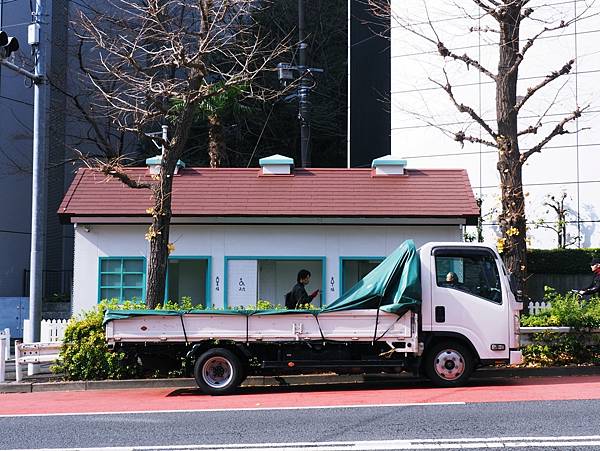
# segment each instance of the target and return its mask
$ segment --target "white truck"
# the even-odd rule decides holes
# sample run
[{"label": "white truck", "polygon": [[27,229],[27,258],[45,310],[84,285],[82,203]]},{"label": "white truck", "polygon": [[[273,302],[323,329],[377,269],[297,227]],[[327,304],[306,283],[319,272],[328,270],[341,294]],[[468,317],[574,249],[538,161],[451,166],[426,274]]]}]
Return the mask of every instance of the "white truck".
[{"label": "white truck", "polygon": [[457,243],[429,243],[416,250],[412,241],[407,241],[348,292],[328,306],[317,310],[238,310],[234,311],[202,310],[193,311],[115,310],[106,312],[105,327],[109,347],[128,351],[144,360],[149,357],[163,361],[182,355],[192,364],[194,376],[200,389],[209,394],[226,394],[232,392],[249,374],[284,374],[323,370],[339,373],[398,372],[408,370],[423,374],[436,385],[446,387],[463,385],[476,367],[491,364],[518,364],[523,360],[519,347],[519,312],[521,307],[511,288],[511,279],[495,249],[481,244]]}]

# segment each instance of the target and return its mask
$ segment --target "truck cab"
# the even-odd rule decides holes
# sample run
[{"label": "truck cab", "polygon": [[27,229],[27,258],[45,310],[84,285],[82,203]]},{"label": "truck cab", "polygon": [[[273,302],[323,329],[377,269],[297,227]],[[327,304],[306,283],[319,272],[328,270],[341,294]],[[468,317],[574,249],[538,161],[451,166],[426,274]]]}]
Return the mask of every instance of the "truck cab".
[{"label": "truck cab", "polygon": [[433,370],[439,372],[434,376],[447,377],[449,382],[460,373],[461,355],[452,345],[457,344],[467,349],[468,353],[483,365],[502,363],[518,364],[522,362],[522,356],[519,350],[519,312],[522,306],[516,299],[511,287],[509,275],[498,253],[493,248],[479,244],[461,243],[432,242],[426,244],[419,249],[422,294],[421,319],[422,341],[425,349],[433,349],[436,343],[449,343],[446,347],[440,344],[438,355],[428,360],[433,361]]}]

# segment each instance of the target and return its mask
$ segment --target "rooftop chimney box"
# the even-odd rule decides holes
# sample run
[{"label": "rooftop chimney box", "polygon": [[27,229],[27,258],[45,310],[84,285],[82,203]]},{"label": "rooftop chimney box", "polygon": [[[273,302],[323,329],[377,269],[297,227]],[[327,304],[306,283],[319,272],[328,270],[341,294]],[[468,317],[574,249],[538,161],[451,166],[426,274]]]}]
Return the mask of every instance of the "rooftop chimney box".
[{"label": "rooftop chimney box", "polygon": [[[148,167],[150,175],[156,175],[160,174],[160,169],[162,161],[162,155],[158,155],[151,158],[146,159],[146,164]],[[182,169],[186,166],[184,162],[180,160],[178,160],[175,168],[174,175],[177,175],[180,169]]]},{"label": "rooftop chimney box", "polygon": [[374,173],[375,176],[399,175],[404,175],[404,171],[408,160],[401,159],[391,155],[387,155],[373,160],[372,163],[372,168],[375,170]]},{"label": "rooftop chimney box", "polygon": [[258,161],[261,167],[261,175],[290,175],[292,169],[294,165],[294,159],[277,154],[268,157],[262,158]]}]

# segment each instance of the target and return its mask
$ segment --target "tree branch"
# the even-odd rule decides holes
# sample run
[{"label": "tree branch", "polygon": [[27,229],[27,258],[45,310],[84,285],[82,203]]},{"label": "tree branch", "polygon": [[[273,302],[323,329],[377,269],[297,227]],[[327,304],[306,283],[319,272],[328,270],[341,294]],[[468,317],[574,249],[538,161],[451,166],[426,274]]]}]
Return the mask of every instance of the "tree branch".
[{"label": "tree branch", "polygon": [[113,158],[107,161],[102,160],[102,159],[85,155],[80,150],[75,150],[76,153],[85,166],[94,171],[99,172],[107,176],[118,180],[127,186],[134,189],[150,189],[154,188],[154,184],[148,182],[144,182],[139,179],[136,180],[130,177],[125,171],[122,161],[122,157]]},{"label": "tree branch", "polygon": [[449,57],[455,60],[461,61],[465,63],[468,69],[471,65],[477,69],[482,73],[490,78],[495,81],[497,80],[497,76],[487,69],[481,65],[478,61],[471,58],[466,53],[462,55],[458,55],[448,50],[446,46],[440,41],[438,41],[437,44],[438,53],[443,57]]},{"label": "tree branch", "polygon": [[538,91],[553,81],[561,76],[569,74],[575,61],[574,59],[570,59],[560,70],[553,72],[545,77],[539,84],[534,86],[527,89],[527,94],[519,101],[515,104],[514,109],[515,112],[518,112],[525,103]]},{"label": "tree branch", "polygon": [[491,128],[472,108],[461,103],[458,103],[454,95],[448,78],[447,73],[444,68],[443,70],[446,80],[446,84],[444,85],[430,78],[430,82],[431,81],[443,89],[447,93],[459,112],[469,114],[469,116],[483,128],[496,140],[497,135]]},{"label": "tree branch", "polygon": [[[535,35],[527,40],[517,57],[515,62],[508,72],[510,74],[517,70],[524,58],[525,54],[542,35],[548,32],[559,30],[570,26],[584,16],[590,7],[591,6],[587,6],[574,17],[567,21],[561,20],[556,26],[550,27],[545,27]],[[519,22],[527,18],[529,18],[534,11],[534,8],[524,8],[519,18]],[[525,1],[522,6],[524,6],[530,1]]]},{"label": "tree branch", "polygon": [[494,142],[488,141],[480,138],[467,135],[462,131],[454,132],[454,140],[460,143],[463,148],[464,146],[464,141],[468,142],[482,144],[491,147],[496,148],[499,146]]},{"label": "tree branch", "polygon": [[490,15],[496,19],[500,18],[499,17],[496,11],[496,6],[497,8],[500,4],[494,0],[490,0],[490,2],[493,6],[488,5],[486,4],[481,0],[473,0],[475,4],[485,11],[486,13]]},{"label": "tree branch", "polygon": [[523,130],[517,133],[517,136],[521,136],[527,134],[536,134],[539,129],[543,126],[542,122],[552,107],[555,103],[560,93],[566,84],[567,84],[568,80],[566,80],[561,87],[557,90],[553,99],[548,106],[542,115],[538,117],[535,125],[530,126]]},{"label": "tree branch", "polygon": [[543,148],[549,142],[555,137],[559,135],[567,134],[572,133],[567,130],[564,127],[566,124],[580,117],[581,117],[583,111],[584,111],[589,107],[587,106],[583,108],[578,107],[575,111],[558,123],[552,131],[540,142],[536,145],[531,148],[527,151],[521,154],[520,159],[521,164],[525,163],[530,156],[535,153],[539,153]]}]

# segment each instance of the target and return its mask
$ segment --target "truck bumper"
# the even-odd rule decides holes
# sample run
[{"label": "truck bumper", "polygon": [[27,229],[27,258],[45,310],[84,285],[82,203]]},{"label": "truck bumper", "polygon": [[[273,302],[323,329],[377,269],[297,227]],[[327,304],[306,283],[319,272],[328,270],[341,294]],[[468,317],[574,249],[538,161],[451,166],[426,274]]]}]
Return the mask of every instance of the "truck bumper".
[{"label": "truck bumper", "polygon": [[523,363],[523,359],[522,352],[518,350],[510,350],[509,364],[513,365],[517,365]]}]

